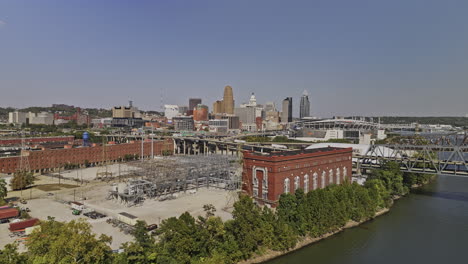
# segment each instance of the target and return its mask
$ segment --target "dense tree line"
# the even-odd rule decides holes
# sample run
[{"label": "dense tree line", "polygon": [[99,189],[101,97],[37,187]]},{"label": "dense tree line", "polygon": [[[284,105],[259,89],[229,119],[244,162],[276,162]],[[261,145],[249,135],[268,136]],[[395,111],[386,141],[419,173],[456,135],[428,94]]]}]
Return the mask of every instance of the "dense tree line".
[{"label": "dense tree line", "polygon": [[235,263],[263,253],[267,250],[286,251],[294,247],[299,241],[308,237],[316,238],[341,229],[349,220],[358,222],[375,217],[376,212],[391,205],[393,197],[407,194],[409,183],[423,181],[426,176],[414,175],[403,175],[395,163],[388,163],[380,170],[373,171],[364,186],[347,182],[341,185],[333,185],[306,193],[299,188],[294,194],[281,194],[277,210],[257,206],[249,196],[241,195],[234,205],[233,219],[224,222],[214,214],[214,206],[205,205],[206,215],[195,218],[187,212],[178,217],[172,217],[164,220],[154,237],[147,232],[145,223],[140,221],[136,225],[133,242],[126,243],[122,246],[123,252],[111,254],[109,246],[110,238],[105,236],[98,238],[91,234],[89,224],[82,222],[59,223],[53,220],[44,222],[41,230],[36,231],[31,237],[27,253],[18,254],[14,246],[9,246],[0,252],[0,261],[8,259],[17,261],[9,263],[142,263],[174,264],[179,263]]},{"label": "dense tree line", "polygon": [[390,116],[380,117],[381,122],[386,124],[391,123],[404,123],[404,124],[408,123],[431,124],[451,125],[459,127],[468,127],[468,118],[466,117],[412,117]]}]

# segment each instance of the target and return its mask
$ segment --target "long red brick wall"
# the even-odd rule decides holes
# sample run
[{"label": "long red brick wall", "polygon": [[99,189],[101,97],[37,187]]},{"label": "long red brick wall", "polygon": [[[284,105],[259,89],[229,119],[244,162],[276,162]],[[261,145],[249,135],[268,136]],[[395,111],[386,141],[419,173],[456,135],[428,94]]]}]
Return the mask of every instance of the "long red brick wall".
[{"label": "long red brick wall", "polygon": [[[74,140],[74,136],[59,136],[57,137],[40,137],[26,138],[24,139],[26,144],[32,144],[30,143],[39,144],[43,143],[62,142],[73,142]],[[0,139],[0,146],[19,145],[21,145],[22,138],[8,138],[6,139]]]},{"label": "long red brick wall", "polygon": [[[101,146],[64,149],[49,149],[38,151],[30,151],[26,152],[30,170],[34,172],[42,172],[49,169],[62,167],[68,164],[84,165],[86,160],[87,161],[92,164],[98,164],[107,161],[117,161],[125,158],[125,155],[141,155],[141,142],[136,142],[132,143],[129,143]],[[0,158],[0,173],[12,173],[18,170],[20,161],[20,157],[10,157]],[[162,155],[164,151],[169,151],[172,155],[174,146],[172,140],[168,139],[163,141],[154,141],[153,145],[154,151],[154,155]],[[144,142],[143,151],[145,157],[149,157],[151,154],[151,142]]]}]

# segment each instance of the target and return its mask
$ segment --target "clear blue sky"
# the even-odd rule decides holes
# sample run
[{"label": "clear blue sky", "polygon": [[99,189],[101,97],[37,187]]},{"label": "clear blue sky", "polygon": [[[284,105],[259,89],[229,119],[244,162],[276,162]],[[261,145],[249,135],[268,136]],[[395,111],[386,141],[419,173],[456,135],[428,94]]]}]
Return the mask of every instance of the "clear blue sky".
[{"label": "clear blue sky", "polygon": [[38,1],[0,0],[0,106],[49,105],[53,103],[63,103],[92,107],[109,107],[126,103],[130,98],[142,109],[160,109],[161,94],[166,104],[188,104],[188,97],[200,97],[211,108],[213,101],[222,97],[223,87],[228,84],[233,87],[236,105],[248,99],[251,92],[255,92],[258,102],[277,101],[277,107],[285,96],[293,97],[296,113],[300,95],[306,88],[311,96],[312,115],[323,116],[353,114],[380,115],[465,115],[468,111],[468,1],[433,0],[305,1],[246,0],[240,1],[203,0],[181,1],[95,1]]}]

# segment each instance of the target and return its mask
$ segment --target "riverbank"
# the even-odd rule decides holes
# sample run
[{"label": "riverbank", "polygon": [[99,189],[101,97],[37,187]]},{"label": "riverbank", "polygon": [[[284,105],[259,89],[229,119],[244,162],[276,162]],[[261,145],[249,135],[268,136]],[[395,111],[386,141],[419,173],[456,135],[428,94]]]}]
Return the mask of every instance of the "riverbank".
[{"label": "riverbank", "polygon": [[[245,261],[238,262],[238,264],[253,264],[262,263],[276,258],[290,253],[317,242],[341,232],[347,229],[355,227],[374,219],[377,217],[387,213],[393,205],[394,201],[398,200],[404,196],[392,196],[392,201],[391,205],[387,208],[382,209],[376,212],[373,217],[359,222],[352,221],[348,221],[343,227],[333,232],[327,233],[320,237],[314,238],[310,237],[306,237],[300,240],[296,245],[296,246],[286,251],[279,251],[267,250],[260,253]],[[435,179],[437,175],[434,175],[428,179],[420,184],[415,184],[410,187],[410,189],[416,189],[421,187],[431,182]]]},{"label": "riverbank", "polygon": [[[320,237],[314,238],[310,237],[306,237],[300,240],[296,245],[296,246],[287,251],[278,251],[268,250],[264,252],[260,255],[255,255],[248,260],[238,262],[238,264],[253,264],[262,263],[292,252],[300,249],[304,247],[320,241],[343,231],[346,229],[352,228],[358,226],[375,218],[382,215],[388,213],[393,203],[390,207],[382,209],[375,213],[375,214],[372,218],[364,220],[359,222],[353,221],[349,221],[341,228],[333,232],[326,233]],[[402,197],[397,197],[397,198],[393,200],[396,200]]]}]

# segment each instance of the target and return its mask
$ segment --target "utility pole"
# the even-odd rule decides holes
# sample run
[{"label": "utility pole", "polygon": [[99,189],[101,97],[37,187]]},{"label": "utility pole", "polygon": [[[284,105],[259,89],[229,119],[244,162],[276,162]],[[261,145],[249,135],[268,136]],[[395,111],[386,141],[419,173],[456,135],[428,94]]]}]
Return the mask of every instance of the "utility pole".
[{"label": "utility pole", "polygon": [[144,142],[143,127],[142,127],[141,142],[141,161],[143,161],[144,151]]},{"label": "utility pole", "polygon": [[154,157],[154,132],[153,119],[151,119],[151,158],[153,161]]}]

